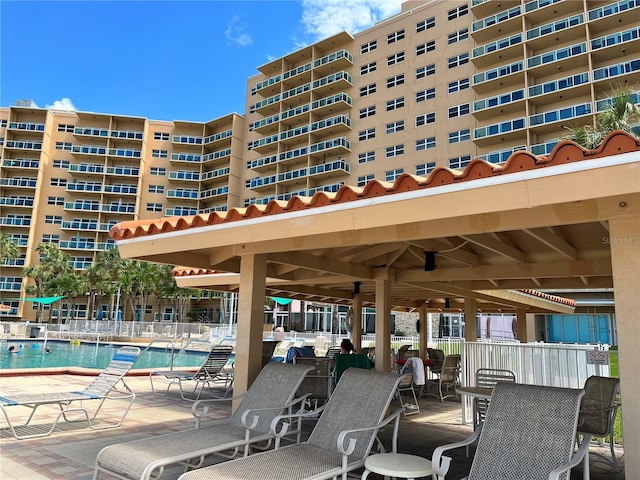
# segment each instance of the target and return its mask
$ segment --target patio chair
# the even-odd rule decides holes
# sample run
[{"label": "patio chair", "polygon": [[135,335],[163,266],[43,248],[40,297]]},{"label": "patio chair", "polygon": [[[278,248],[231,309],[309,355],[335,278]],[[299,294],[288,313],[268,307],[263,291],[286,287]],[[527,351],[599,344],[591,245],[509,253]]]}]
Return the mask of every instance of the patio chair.
[{"label": "patio chair", "polygon": [[[376,439],[377,431],[394,420],[393,449],[395,453],[397,435],[401,410],[397,411],[383,421],[400,379],[399,375],[352,368],[344,373],[306,442],[286,446],[270,451],[192,471],[181,476],[180,480],[244,479],[277,480],[327,479],[337,477],[346,480],[348,472],[362,467]],[[292,416],[282,416],[272,422],[272,429],[277,432],[277,438],[287,433],[287,422]]]},{"label": "patio chair", "polygon": [[[90,428],[96,430],[119,427],[126,417],[135,399],[135,395],[125,383],[124,378],[140,354],[140,349],[136,347],[121,347],[115,354],[107,367],[88,385],[81,391],[53,393],[26,393],[11,395],[0,394],[0,406],[13,436],[18,440],[23,439],[49,436],[61,420],[67,423],[78,423],[85,420]],[[127,402],[124,408],[120,407],[117,411],[120,416],[113,421],[109,421],[98,417],[107,400],[112,401],[119,400]],[[52,424],[32,423],[39,408],[47,405],[59,408],[59,412]],[[15,425],[12,419],[14,411],[21,411],[18,407],[24,407],[32,410],[23,424]],[[97,406],[92,413],[88,407],[93,404]]]},{"label": "patio chair", "polygon": [[[481,368],[476,371],[475,387],[488,388],[493,388],[499,381],[516,382],[515,374],[512,371],[503,369],[493,369]],[[474,414],[474,429],[480,427],[484,421],[489,402],[489,400],[484,399],[474,398],[473,406]]]},{"label": "patio chair", "polygon": [[451,458],[443,455],[447,451],[478,442],[467,480],[522,479],[533,480],[568,480],[571,468],[583,462],[588,472],[587,456],[588,446],[583,445],[574,453],[580,399],[584,394],[583,390],[500,382],[495,385],[483,426],[465,440],[435,448],[432,459],[432,467],[437,479],[444,480],[450,466]]},{"label": "patio chair", "polygon": [[437,349],[427,348],[428,358],[432,361],[432,365],[429,368],[429,373],[431,378],[435,378],[441,373],[442,367],[444,361],[445,355],[443,350]]},{"label": "patio chair", "polygon": [[[452,354],[450,355],[446,355],[436,379],[428,379],[426,387],[427,395],[432,395],[440,398],[442,403],[446,397],[459,397],[455,391],[455,389],[459,382],[460,358],[462,357],[458,354]],[[437,393],[429,393],[428,388],[430,384],[437,388]],[[453,389],[453,393],[447,393],[452,389]]]},{"label": "patio chair", "polygon": [[[267,448],[273,441],[274,435],[270,430],[272,420],[298,403],[294,398],[296,391],[311,368],[304,366],[271,362],[265,366],[244,396],[238,407],[228,419],[200,428],[201,421],[208,409],[208,404],[216,402],[234,400],[234,398],[200,400],[191,408],[197,421],[195,428],[108,446],[101,450],[96,459],[93,480],[98,479],[100,473],[104,472],[122,479],[157,479],[164,473],[167,466],[179,464],[188,469],[199,468],[207,456],[231,451],[228,456],[232,457],[241,452],[245,455],[249,454],[251,446],[264,442],[263,448]],[[200,406],[205,406],[203,412],[199,413]]]},{"label": "patio chair", "polygon": [[328,348],[325,354],[325,358],[326,357],[333,359],[336,354],[340,354],[341,353],[341,349],[340,345],[333,345]]},{"label": "patio chair", "polygon": [[597,453],[593,453],[597,459],[617,469],[618,465],[614,448],[614,435],[613,430],[617,411],[620,406],[617,400],[620,383],[620,379],[597,376],[589,376],[586,381],[584,387],[585,393],[581,403],[578,424],[578,435],[587,437],[592,436],[602,440],[609,436],[609,443],[611,459]]},{"label": "patio chair", "polygon": [[[220,397],[225,397],[231,389],[233,382],[232,370],[225,368],[234,348],[226,345],[219,345],[212,348],[204,362],[196,372],[191,372],[175,370],[152,371],[149,375],[152,391],[154,395],[166,396],[169,392],[171,386],[177,384],[180,391],[180,395],[183,400],[194,401],[198,400],[203,391],[208,388],[210,396],[216,397],[212,388],[218,384],[222,384],[225,393]],[[189,390],[184,388],[193,381],[193,388]],[[158,383],[164,387],[163,389],[158,389]],[[158,382],[161,377],[164,381]]]},{"label": "patio chair", "polygon": [[294,357],[293,363],[312,367],[312,369],[303,381],[298,391],[300,396],[303,394],[309,394],[308,401],[314,402],[316,408],[321,404],[326,403],[331,395],[333,389],[332,366],[332,359],[325,357]]}]

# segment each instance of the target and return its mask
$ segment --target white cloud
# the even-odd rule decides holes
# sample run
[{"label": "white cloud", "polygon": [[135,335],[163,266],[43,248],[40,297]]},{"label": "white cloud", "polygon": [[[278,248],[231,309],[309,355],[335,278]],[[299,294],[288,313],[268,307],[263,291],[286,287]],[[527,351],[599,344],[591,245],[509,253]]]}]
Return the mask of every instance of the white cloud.
[{"label": "white cloud", "polygon": [[315,41],[334,35],[344,30],[352,34],[357,33],[370,27],[379,21],[400,12],[401,6],[404,0],[302,0],[303,13],[301,22],[307,33],[313,36]]},{"label": "white cloud", "polygon": [[53,104],[47,105],[46,104],[45,108],[53,110],[73,111],[77,110],[70,98],[64,97],[62,99],[54,101]]},{"label": "white cloud", "polygon": [[227,40],[227,44],[230,45],[247,46],[253,44],[253,39],[249,33],[246,33],[246,25],[240,23],[240,16],[235,15],[228,24],[225,30],[225,36]]}]

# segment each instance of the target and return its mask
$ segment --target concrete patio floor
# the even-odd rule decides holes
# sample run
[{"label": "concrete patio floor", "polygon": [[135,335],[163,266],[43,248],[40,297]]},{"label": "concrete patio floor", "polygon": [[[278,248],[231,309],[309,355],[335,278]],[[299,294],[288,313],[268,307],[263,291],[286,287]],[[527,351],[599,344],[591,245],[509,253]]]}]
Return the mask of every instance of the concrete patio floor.
[{"label": "concrete patio floor", "polygon": [[[62,428],[46,438],[23,440],[15,440],[7,429],[5,419],[0,424],[0,477],[4,480],[35,480],[52,479],[87,480],[92,479],[96,455],[103,447],[112,444],[180,430],[194,426],[194,422],[191,412],[191,403],[180,399],[177,390],[165,397],[152,395],[147,376],[129,376],[125,379],[137,396],[136,400],[123,425],[119,428],[97,431],[78,426]],[[414,454],[429,458],[436,446],[461,440],[472,432],[471,426],[461,424],[461,403],[452,398],[441,403],[436,397],[420,398],[421,413],[401,419],[398,452]],[[92,378],[85,376],[63,374],[13,377],[0,376],[0,384],[4,394],[21,391],[71,391],[85,386]],[[591,470],[591,480],[620,480],[624,478],[624,457],[621,462],[621,472],[614,472],[611,467],[594,462],[592,455]],[[460,480],[468,471],[472,459],[464,456],[464,448],[454,457],[448,480]],[[231,407],[224,401],[220,408],[209,412],[205,423],[228,416]],[[183,472],[182,467],[168,469],[162,479],[174,480]],[[382,431],[380,437],[387,448],[390,444],[391,431]],[[582,470],[577,468],[572,471],[571,479],[582,479]],[[608,450],[593,446],[591,451],[601,451],[608,455]],[[215,463],[224,459],[215,456],[210,458],[209,463]],[[370,479],[381,478],[370,474]],[[307,431],[314,426],[308,424]],[[623,455],[620,448],[617,454]],[[101,475],[106,479],[112,477]]]}]

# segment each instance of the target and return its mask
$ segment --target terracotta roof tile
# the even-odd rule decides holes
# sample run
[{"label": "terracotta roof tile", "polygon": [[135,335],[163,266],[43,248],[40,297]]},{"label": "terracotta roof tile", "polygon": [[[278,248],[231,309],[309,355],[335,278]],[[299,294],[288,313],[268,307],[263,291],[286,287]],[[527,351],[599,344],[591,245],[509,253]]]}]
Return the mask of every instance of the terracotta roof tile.
[{"label": "terracotta roof tile", "polygon": [[432,187],[459,183],[494,176],[503,175],[614,155],[640,150],[640,140],[629,134],[621,131],[615,131],[608,135],[601,145],[595,150],[586,150],[573,142],[565,140],[559,142],[548,156],[536,156],[526,151],[514,152],[504,164],[498,165],[474,158],[463,171],[440,167],[436,168],[426,177],[404,174],[400,175],[393,184],[376,180],[371,181],[363,188],[344,185],[336,193],[318,192],[311,197],[292,197],[288,202],[273,200],[266,205],[252,205],[246,208],[232,208],[226,212],[212,212],[208,214],[121,222],[112,227],[109,234],[114,240],[120,240],[234,221],[335,204]]},{"label": "terracotta roof tile", "polygon": [[526,289],[518,290],[522,293],[533,296],[545,299],[552,302],[557,303],[564,304],[573,307],[577,306],[575,300],[548,294],[536,290]]}]

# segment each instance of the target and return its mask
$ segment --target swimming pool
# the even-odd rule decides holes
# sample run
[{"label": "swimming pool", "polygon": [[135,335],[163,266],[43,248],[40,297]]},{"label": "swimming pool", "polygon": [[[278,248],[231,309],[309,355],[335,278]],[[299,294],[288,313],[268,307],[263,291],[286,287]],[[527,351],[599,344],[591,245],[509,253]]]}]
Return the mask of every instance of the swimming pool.
[{"label": "swimming pool", "polygon": [[[45,352],[43,341],[8,341],[2,343],[2,350],[0,354],[0,369],[48,368],[63,367],[79,367],[97,369],[103,369],[107,366],[120,345],[100,344],[87,344],[73,345],[67,341],[48,341],[46,345],[50,353]],[[171,363],[171,352],[164,349],[150,349],[145,351],[142,345],[140,354],[132,369],[149,369],[168,368]],[[199,367],[204,361],[207,355],[206,351],[191,351],[183,352],[175,351],[173,363],[174,367]],[[21,353],[9,353],[8,349],[12,346]]]}]

